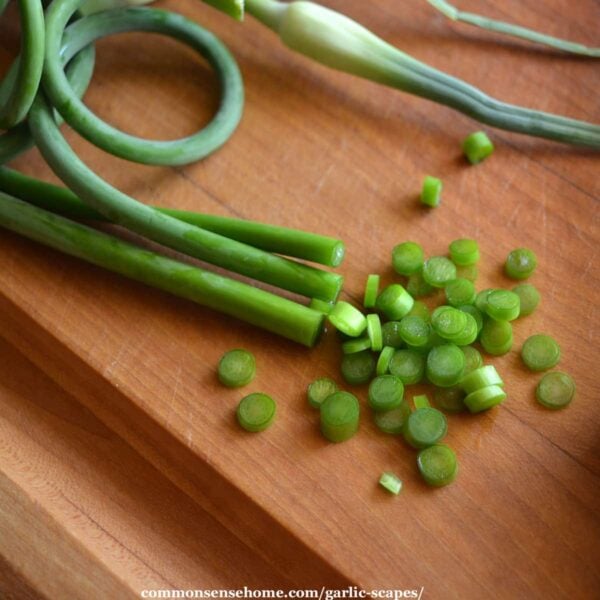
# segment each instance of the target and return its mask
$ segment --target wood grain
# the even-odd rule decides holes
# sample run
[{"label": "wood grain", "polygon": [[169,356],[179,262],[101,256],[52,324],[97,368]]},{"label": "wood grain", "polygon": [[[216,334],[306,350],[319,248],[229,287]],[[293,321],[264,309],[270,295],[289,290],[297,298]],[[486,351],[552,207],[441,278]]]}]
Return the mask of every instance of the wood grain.
[{"label": "wood grain", "polygon": [[[367,589],[424,587],[429,598],[594,598],[600,586],[597,558],[600,547],[598,488],[600,416],[596,407],[600,392],[596,372],[599,155],[504,132],[491,132],[498,151],[483,165],[468,168],[460,156],[460,140],[477,125],[443,107],[326,70],[280,47],[272,35],[250,20],[240,26],[200,4],[173,0],[163,5],[200,21],[224,39],[239,61],[246,84],[246,109],[241,126],[227,146],[206,161],[177,169],[151,169],[109,157],[69,132],[67,137],[85,161],[114,184],[145,202],[259,219],[340,236],[347,244],[345,297],[359,300],[367,273],[380,272],[390,282],[389,253],[393,245],[408,238],[423,243],[431,254],[444,253],[450,240],[467,235],[478,239],[483,252],[478,287],[509,286],[500,269],[508,250],[525,244],[537,252],[541,265],[533,281],[544,296],[539,311],[515,327],[515,349],[532,332],[553,333],[563,349],[562,369],[575,376],[579,396],[569,409],[557,415],[543,410],[532,399],[537,378],[524,371],[516,352],[494,361],[507,382],[509,399],[501,409],[479,417],[451,416],[449,442],[458,452],[462,471],[455,485],[434,492],[419,482],[413,451],[375,431],[365,410],[360,434],[343,445],[327,445],[319,436],[315,414],[305,405],[304,388],[316,375],[338,376],[339,348],[333,335],[311,352],[239,323],[59,255],[10,234],[0,233],[0,333],[204,510],[294,585],[342,585],[351,581]],[[600,123],[599,72],[592,63],[449,23],[421,2],[333,0],[326,4],[348,13],[411,54],[470,81],[503,99]],[[98,68],[86,102],[105,119],[137,135],[165,138],[190,133],[208,117],[216,102],[212,75],[185,50],[157,37],[128,34],[98,43]],[[280,403],[276,426],[260,435],[250,436],[236,429],[232,415],[240,393],[219,388],[213,370],[222,352],[237,345],[256,353],[260,373],[251,389],[272,393]],[[461,2],[461,7],[512,20],[591,44],[600,9],[594,0],[544,2],[508,0],[503,3]],[[422,177],[427,172],[444,178],[443,206],[427,213],[415,202]],[[405,491],[397,500],[384,496],[375,484],[384,469],[394,470],[405,480]],[[35,150],[14,163],[22,171],[54,179]],[[203,584],[199,570],[193,585]]]},{"label": "wood grain", "polygon": [[[50,598],[136,598],[141,590],[151,588],[192,588],[197,583],[215,589],[262,585],[285,589],[291,585],[287,580],[272,573],[268,565],[161,475],[86,409],[4,341],[0,341],[0,553],[8,567],[19,573],[12,586],[15,599],[26,597],[26,584]],[[11,590],[0,586],[3,598]]]}]

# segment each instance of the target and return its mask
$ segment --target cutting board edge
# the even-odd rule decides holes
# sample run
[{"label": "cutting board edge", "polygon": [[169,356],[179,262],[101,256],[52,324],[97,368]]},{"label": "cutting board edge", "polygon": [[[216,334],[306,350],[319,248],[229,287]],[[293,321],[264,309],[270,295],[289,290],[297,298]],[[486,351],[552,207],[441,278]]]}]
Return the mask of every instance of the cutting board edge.
[{"label": "cutting board edge", "polygon": [[259,553],[265,560],[299,587],[311,587],[317,584],[337,588],[357,584],[347,575],[340,572],[323,557],[250,497],[133,403],[122,392],[5,295],[0,294],[0,319],[4,324],[0,335],[64,390],[89,410],[155,468],[252,550]]},{"label": "cutting board edge", "polygon": [[[100,593],[93,597],[100,598],[101,594],[132,600],[138,596],[127,584],[91,554],[79,540],[71,537],[40,503],[8,475],[0,471],[0,530],[3,534],[0,538],[0,586],[8,599],[43,600],[50,598],[81,598],[95,590]],[[2,518],[3,507],[11,512],[11,518]]]}]

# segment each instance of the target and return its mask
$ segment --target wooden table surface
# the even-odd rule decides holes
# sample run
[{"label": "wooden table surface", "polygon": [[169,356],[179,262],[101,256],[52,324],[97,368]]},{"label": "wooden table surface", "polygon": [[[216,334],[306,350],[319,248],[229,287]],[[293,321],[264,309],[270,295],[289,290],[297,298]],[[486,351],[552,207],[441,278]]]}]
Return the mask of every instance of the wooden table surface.
[{"label": "wooden table surface", "polygon": [[[251,19],[239,25],[199,2],[166,0],[157,4],[200,21],[224,40],[238,59],[247,91],[242,125],[222,150],[200,163],[178,168],[149,168],[108,156],[69,131],[66,137],[84,160],[110,182],[144,202],[256,219],[338,236],[347,244],[344,298],[359,301],[367,274],[378,273],[391,282],[390,249],[407,238],[422,243],[431,255],[445,253],[449,242],[461,236],[478,239],[482,252],[478,288],[510,286],[500,267],[511,248],[527,245],[537,253],[540,265],[533,279],[544,299],[537,313],[516,323],[514,351],[493,361],[506,381],[508,399],[502,407],[478,416],[450,416],[448,442],[458,453],[461,474],[453,485],[434,491],[419,481],[413,450],[375,430],[365,405],[365,388],[356,389],[364,408],[360,434],[340,445],[327,444],[318,433],[318,418],[305,401],[305,386],[319,375],[339,376],[339,344],[331,334],[313,351],[64,256],[6,232],[0,233],[0,357],[0,556],[24,587],[51,598],[133,597],[146,587],[309,587],[357,585],[367,589],[424,589],[423,598],[596,598],[600,588],[598,496],[600,415],[597,354],[599,154],[490,129],[497,150],[487,162],[472,168],[460,156],[460,141],[478,124],[441,106],[322,68],[284,49],[271,33]],[[505,100],[600,123],[600,71],[597,64],[448,22],[423,2],[329,0],[323,3],[345,12],[402,49]],[[185,48],[153,35],[127,34],[98,42],[97,70],[86,101],[101,117],[133,134],[165,139],[190,133],[209,117],[218,99],[213,74]],[[502,3],[465,0],[459,6],[535,27],[545,32],[597,45],[600,5],[594,0],[506,0]],[[244,346],[256,354],[259,374],[247,391],[263,390],[278,399],[278,418],[273,427],[260,435],[245,434],[234,423],[233,412],[242,392],[222,389],[215,380],[215,366],[222,352]],[[535,332],[549,332],[561,343],[561,368],[575,377],[578,397],[568,409],[554,413],[537,406],[533,393],[538,377],[524,370],[517,353],[524,339]],[[422,177],[430,172],[444,179],[443,203],[437,210],[423,210],[416,200]],[[14,6],[0,24],[0,65],[7,65],[18,39]],[[31,535],[15,546],[21,524],[32,523],[65,560],[47,561]],[[13,162],[21,171],[54,181],[37,150]],[[406,487],[398,498],[388,497],[376,484],[383,470],[398,472]],[[67,591],[68,565],[78,562],[90,580]],[[98,538],[81,513],[88,511],[108,534]]]}]

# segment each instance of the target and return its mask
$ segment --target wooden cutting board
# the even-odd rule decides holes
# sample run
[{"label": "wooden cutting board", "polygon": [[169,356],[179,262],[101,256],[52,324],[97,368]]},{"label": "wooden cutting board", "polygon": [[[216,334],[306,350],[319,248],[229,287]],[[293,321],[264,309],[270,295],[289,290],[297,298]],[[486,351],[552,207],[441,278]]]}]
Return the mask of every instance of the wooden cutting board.
[{"label": "wooden cutting board", "polygon": [[[356,389],[364,408],[360,433],[345,444],[331,445],[320,438],[317,415],[306,405],[305,386],[319,375],[339,377],[339,346],[333,334],[311,351],[228,318],[107,273],[5,232],[0,233],[0,334],[145,461],[185,497],[244,544],[257,561],[296,587],[359,585],[367,589],[421,589],[425,598],[594,597],[599,588],[598,449],[600,387],[597,382],[597,203],[600,196],[599,154],[497,131],[489,131],[498,149],[487,163],[471,168],[460,156],[460,141],[479,125],[445,108],[322,68],[282,48],[273,35],[250,19],[239,25],[202,4],[172,0],[160,4],[203,23],[225,40],[240,63],[246,86],[246,109],[239,130],[221,151],[201,163],[175,169],[142,167],[105,155],[69,131],[67,137],[84,160],[109,181],[144,202],[266,221],[342,237],[347,245],[345,298],[360,301],[366,275],[377,272],[391,282],[390,250],[398,242],[411,239],[424,244],[430,254],[444,254],[453,238],[477,238],[482,250],[478,288],[511,286],[500,268],[508,251],[524,244],[537,252],[541,264],[533,280],[544,296],[538,312],[515,325],[515,351],[493,362],[506,380],[509,397],[504,406],[481,416],[450,416],[448,441],[460,458],[460,478],[450,487],[432,491],[419,480],[413,450],[375,430],[365,405],[365,388]],[[566,56],[447,22],[423,2],[332,0],[326,4],[347,13],[405,51],[509,101],[600,123],[600,71],[592,61]],[[92,109],[115,125],[138,135],[165,139],[190,133],[209,117],[218,100],[213,75],[184,48],[156,36],[129,34],[99,42],[95,79],[86,99]],[[509,0],[499,6],[464,1],[460,6],[592,44],[600,10],[595,0],[538,2]],[[259,374],[247,391],[266,391],[278,400],[276,425],[258,436],[238,430],[232,415],[242,392],[222,389],[215,380],[215,365],[224,350],[242,346],[256,353]],[[577,380],[578,397],[565,412],[552,413],[537,406],[532,395],[538,378],[523,369],[517,352],[526,336],[543,331],[557,337],[563,352],[561,367]],[[423,210],[416,199],[424,174],[435,174],[444,180],[443,204],[436,210]],[[176,586],[210,587],[202,552],[190,549],[196,566],[171,582]],[[54,180],[38,153],[34,150],[13,163],[26,173]],[[405,491],[396,499],[376,487],[381,471],[393,470],[405,481]],[[6,65],[18,30],[10,15],[0,23],[1,59]],[[24,394],[38,405],[45,397],[44,387],[30,386]],[[245,564],[259,586],[260,571],[232,555],[231,571]],[[149,543],[150,562],[160,563],[161,547]],[[133,461],[122,466],[136,479],[138,471]],[[138,592],[144,582],[129,580],[129,588]],[[191,518],[181,513],[178,526]],[[17,430],[28,421],[14,421]]]},{"label": "wooden cutting board", "polygon": [[[287,588],[291,583],[273,571],[269,565],[171,483],[89,411],[6,342],[0,339],[0,557],[0,598],[28,598],[24,582],[28,582],[33,597],[36,590],[51,598],[136,598],[142,588],[194,587],[199,581],[212,588],[260,587]],[[228,568],[232,561],[238,566],[235,571]]]}]

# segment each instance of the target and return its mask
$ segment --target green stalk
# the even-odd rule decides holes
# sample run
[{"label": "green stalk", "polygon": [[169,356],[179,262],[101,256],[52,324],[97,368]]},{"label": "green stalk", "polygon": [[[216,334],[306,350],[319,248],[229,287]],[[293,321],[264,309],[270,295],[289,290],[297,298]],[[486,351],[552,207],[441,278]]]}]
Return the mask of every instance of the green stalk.
[{"label": "green stalk", "polygon": [[[222,146],[234,132],[242,116],[244,99],[243,82],[235,59],[218,38],[196,23],[176,13],[141,7],[115,9],[87,16],[67,26],[83,0],[61,0],[51,4],[46,13],[46,53],[44,65],[43,88],[50,102],[72,128],[89,141],[111,154],[139,163],[159,165],[179,165],[188,164],[204,158]],[[79,99],[68,84],[63,68],[64,64],[79,51],[102,37],[132,31],[142,31],[164,35],[184,43],[205,59],[216,73],[221,91],[219,105],[209,122],[191,135],[175,140],[149,140],[130,135],[112,126],[100,118]]]},{"label": "green stalk", "polygon": [[29,132],[28,127],[26,123],[22,123],[0,134],[0,165],[4,164],[14,159],[19,155],[33,147],[34,143]]},{"label": "green stalk", "polygon": [[21,48],[19,56],[13,63],[13,67],[0,84],[0,129],[8,129],[17,125],[25,119],[35,96],[41,79],[44,56],[44,14],[41,0],[18,0],[21,23]]},{"label": "green stalk", "polygon": [[[95,50],[93,45],[89,45],[78,53],[70,62],[66,69],[67,78],[74,92],[78,97],[82,97],[87,89],[93,73],[95,62]],[[27,123],[23,123],[8,130],[0,135],[0,165],[4,164],[12,160],[35,145],[29,131]],[[62,117],[57,113],[55,113],[55,118],[58,124],[62,123]]]},{"label": "green stalk", "polygon": [[478,15],[473,13],[460,11],[444,0],[426,0],[436,9],[452,20],[469,24],[484,29],[508,35],[551,47],[562,51],[596,58],[600,58],[600,48],[594,48],[552,36],[540,33],[534,30]]},{"label": "green stalk", "polygon": [[340,14],[311,2],[295,1],[288,4],[272,0],[246,0],[246,10],[278,34],[285,45],[327,66],[420,96],[455,109],[483,123],[502,129],[576,145],[600,148],[600,126],[498,101],[465,82],[450,76],[419,61],[387,43],[359,24]]},{"label": "green stalk", "polygon": [[316,343],[322,330],[324,315],[305,306],[235,280],[188,265],[140,248],[119,239],[45,211],[0,192],[0,226],[4,227],[38,242],[106,269],[234,317],[310,347]]},{"label": "green stalk", "polygon": [[[51,168],[81,200],[111,221],[159,243],[210,263],[307,297],[317,297],[328,301],[337,299],[344,279],[338,274],[328,272],[286,259],[180,221],[141,203],[114,188],[91,170],[82,162],[63,137],[53,118],[52,110],[41,92],[34,101],[28,120],[31,132],[40,151]],[[43,83],[45,88],[51,87],[61,98],[69,86],[63,72],[63,58],[95,39],[114,32],[138,30],[166,33],[188,43],[199,35],[206,41],[206,32],[179,15],[142,7],[118,9],[86,17],[74,23],[64,32],[65,27],[81,3],[81,0],[62,0],[52,4],[46,14],[46,52]],[[210,35],[211,43],[218,44],[223,52],[227,51]],[[63,111],[67,106],[57,106]]]},{"label": "green stalk", "polygon": [[52,169],[80,199],[111,221],[162,244],[215,265],[308,297],[316,297],[327,300],[336,300],[344,280],[341,275],[324,271],[274,255],[175,219],[137,201],[113,187],[93,172],[82,162],[63,137],[53,118],[52,111],[42,96],[38,95],[30,111],[29,126],[37,146]]},{"label": "green stalk", "polygon": [[[269,252],[273,252],[320,263],[330,266],[338,266],[344,257],[345,249],[341,240],[304,231],[246,220],[216,216],[174,209],[155,207],[158,211],[182,221]],[[0,167],[0,190],[6,193],[44,209],[71,219],[107,221],[106,217],[84,203],[71,190],[29,177],[21,173],[5,167]]]}]

